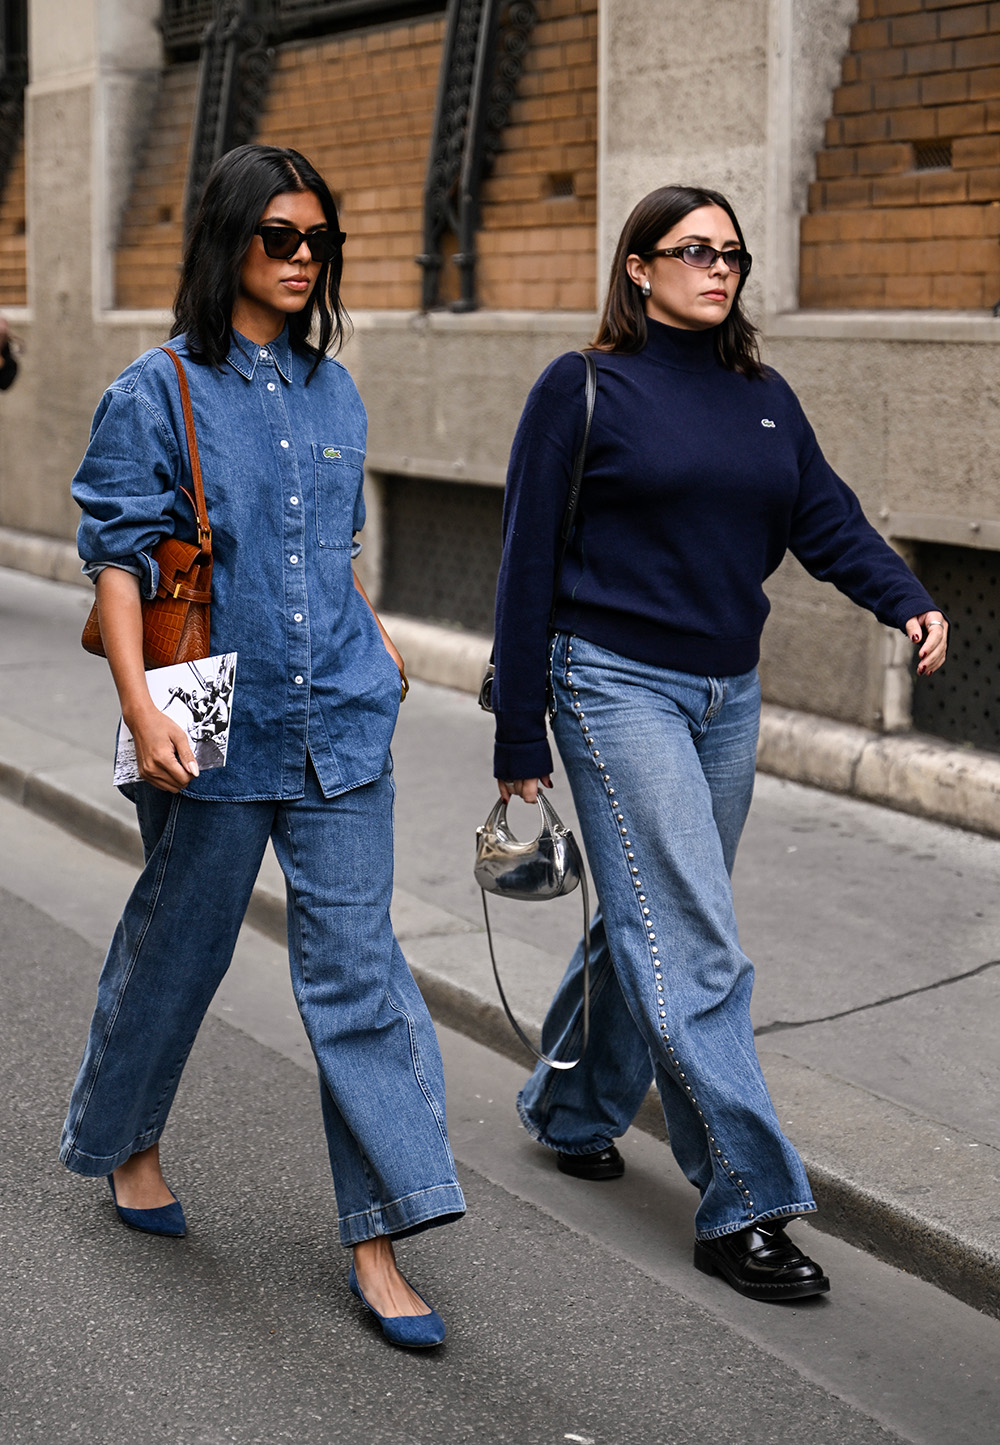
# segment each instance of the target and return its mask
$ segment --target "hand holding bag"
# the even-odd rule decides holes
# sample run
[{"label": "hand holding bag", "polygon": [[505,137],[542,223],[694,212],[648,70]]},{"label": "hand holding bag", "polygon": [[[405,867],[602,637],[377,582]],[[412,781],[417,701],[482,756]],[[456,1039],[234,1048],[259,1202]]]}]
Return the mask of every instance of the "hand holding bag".
[{"label": "hand holding bag", "polygon": [[[196,660],[210,655],[210,613],[212,562],[212,539],[205,501],[196,435],[186,374],[177,354],[168,347],[160,347],[172,360],[178,376],[194,495],[182,488],[196,515],[198,542],[193,545],[172,537],[165,538],[151,551],[160,571],[157,592],[153,599],[142,599],[143,659],[147,669]],[[96,600],[86,621],[81,641],[85,651],[106,657]]]},{"label": "hand holding bag", "polygon": [[[537,1059],[555,1069],[567,1070],[576,1067],[588,1044],[590,1015],[590,909],[584,864],[577,841],[541,792],[536,799],[541,818],[538,835],[530,842],[519,842],[510,830],[506,814],[507,804],[499,798],[484,824],[478,827],[474,876],[482,891],[487,936],[493,970],[504,1011],[517,1036]],[[544,901],[570,893],[580,886],[583,906],[583,940],[584,952],[582,1040],[579,1058],[569,1061],[550,1059],[533,1045],[515,1019],[506,999],[495,956],[486,893],[527,901]]]}]

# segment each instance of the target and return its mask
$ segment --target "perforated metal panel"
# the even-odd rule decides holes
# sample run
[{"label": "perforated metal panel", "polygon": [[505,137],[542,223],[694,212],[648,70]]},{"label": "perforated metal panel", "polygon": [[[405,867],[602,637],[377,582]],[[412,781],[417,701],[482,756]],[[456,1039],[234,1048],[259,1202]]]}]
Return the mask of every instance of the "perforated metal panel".
[{"label": "perforated metal panel", "polygon": [[922,582],[951,621],[948,661],[942,670],[929,679],[915,679],[913,694],[913,719],[915,728],[950,741],[1000,751],[1000,553],[940,544],[920,544],[916,549],[916,566]]},{"label": "perforated metal panel", "polygon": [[500,535],[503,494],[501,488],[456,484],[397,476],[384,477],[384,549],[380,605],[384,610],[406,614],[431,622],[460,627],[487,635],[493,631],[495,587],[500,557]]}]

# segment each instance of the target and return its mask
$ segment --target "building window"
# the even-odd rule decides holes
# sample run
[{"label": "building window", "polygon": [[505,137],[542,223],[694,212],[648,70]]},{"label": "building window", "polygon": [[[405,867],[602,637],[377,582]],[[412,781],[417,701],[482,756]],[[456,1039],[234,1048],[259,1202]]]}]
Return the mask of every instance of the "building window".
[{"label": "building window", "polygon": [[380,609],[487,635],[493,632],[495,587],[499,565],[503,491],[499,487],[451,483],[392,475],[384,477],[384,536]]},{"label": "building window", "polygon": [[916,570],[925,586],[951,621],[947,665],[930,679],[916,678],[913,693],[913,721],[915,728],[951,742],[1000,751],[1000,552],[941,544],[921,543],[915,545]]}]

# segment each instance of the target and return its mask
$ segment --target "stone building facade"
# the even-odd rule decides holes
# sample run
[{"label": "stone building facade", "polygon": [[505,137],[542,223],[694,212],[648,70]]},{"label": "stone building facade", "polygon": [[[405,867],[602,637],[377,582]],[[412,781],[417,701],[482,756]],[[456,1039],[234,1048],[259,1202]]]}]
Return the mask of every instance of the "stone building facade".
[{"label": "stone building facade", "polygon": [[[534,0],[494,159],[482,181],[475,244],[476,309],[462,308],[458,238],[443,235],[436,305],[426,310],[425,189],[445,39],[456,3],[294,2],[309,21],[274,32],[249,134],[304,150],[331,181],[349,237],[343,291],[355,328],[344,354],[370,410],[365,579],[426,657],[471,638],[466,664],[442,675],[468,682],[488,634],[505,456],[527,388],[549,358],[588,340],[619,224],[638,197],[668,179],[709,184],[732,195],[756,260],[748,296],[769,359],[796,387],[829,458],[859,493],[869,514],[954,614],[956,657],[942,682],[912,689],[906,645],[788,561],[773,578],[761,678],[771,702],[882,731],[917,727],[959,743],[1000,748],[1000,721],[988,717],[995,674],[992,619],[1000,601],[1000,379],[996,362],[1000,277],[1000,5],[926,0],[717,0],[708,50],[700,10],[677,0]],[[0,305],[23,343],[22,376],[0,404],[0,561],[24,556],[30,538],[71,540],[77,519],[67,491],[100,390],[137,352],[165,336],[184,227],[185,192],[200,77],[198,41],[171,44],[160,0],[24,0],[31,26],[23,131],[6,130],[0,201]],[[213,14],[209,0],[174,0],[179,12]],[[291,0],[267,0],[273,15]]]}]

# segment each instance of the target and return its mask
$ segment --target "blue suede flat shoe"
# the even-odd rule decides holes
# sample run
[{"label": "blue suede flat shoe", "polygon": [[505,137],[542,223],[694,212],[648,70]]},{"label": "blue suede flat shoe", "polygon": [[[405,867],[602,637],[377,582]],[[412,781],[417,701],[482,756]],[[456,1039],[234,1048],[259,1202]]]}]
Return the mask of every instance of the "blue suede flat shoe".
[{"label": "blue suede flat shoe", "polygon": [[181,1204],[176,1199],[170,1204],[150,1210],[140,1210],[127,1208],[118,1204],[113,1175],[107,1175],[108,1181],[117,1213],[122,1223],[131,1228],[155,1235],[175,1237],[183,1237],[186,1233],[186,1222]]},{"label": "blue suede flat shoe", "polygon": [[349,1272],[349,1289],[379,1321],[385,1338],[391,1343],[399,1347],[415,1349],[430,1348],[441,1344],[445,1338],[446,1330],[443,1320],[434,1309],[428,1315],[387,1317],[380,1314],[365,1298],[358,1283],[353,1263]]}]

